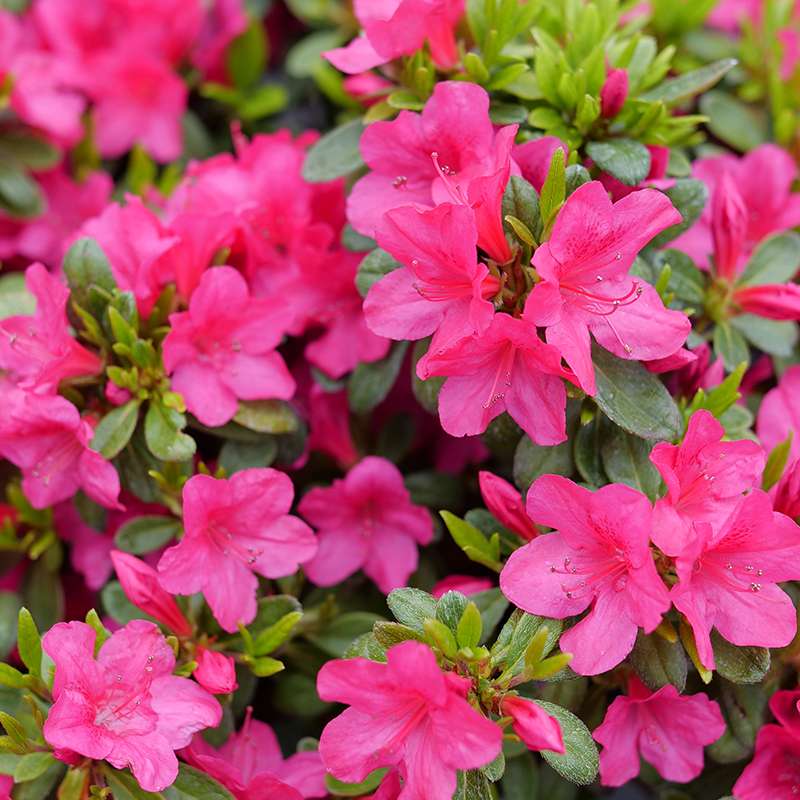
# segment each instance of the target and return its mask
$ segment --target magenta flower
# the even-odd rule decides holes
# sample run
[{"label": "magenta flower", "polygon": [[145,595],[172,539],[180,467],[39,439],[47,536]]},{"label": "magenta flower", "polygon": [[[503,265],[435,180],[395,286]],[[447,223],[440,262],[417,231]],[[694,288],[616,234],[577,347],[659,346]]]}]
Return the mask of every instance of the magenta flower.
[{"label": "magenta flower", "polygon": [[294,492],[291,480],[284,474],[273,469],[247,469],[236,473],[229,479],[215,479],[205,475],[194,475],[183,487],[183,503],[185,534],[180,543],[165,552],[158,563],[159,581],[168,592],[182,594],[202,592],[221,627],[228,632],[236,632],[239,621],[246,625],[255,618],[257,581],[254,572],[271,579],[291,575],[316,552],[317,542],[312,532],[304,522],[288,513],[292,503]]},{"label": "magenta flower", "polygon": [[308,406],[309,430],[308,449],[325,453],[333,457],[344,470],[354,465],[359,459],[358,451],[354,443],[350,429],[350,418],[349,401],[346,391],[328,392],[314,381],[309,392]]},{"label": "magenta flower", "polygon": [[566,159],[569,153],[568,146],[555,136],[544,136],[513,147],[512,154],[513,162],[519,169],[524,179],[531,183],[536,190],[540,193],[547,177],[555,150],[560,148],[563,152]]},{"label": "magenta flower", "polygon": [[112,635],[101,647],[96,660],[94,656],[95,630],[81,622],[58,623],[42,638],[43,649],[55,662],[54,701],[44,726],[45,740],[55,748],[74,752],[91,759],[105,760],[118,769],[129,767],[143,790],[159,792],[174,782],[178,772],[178,764],[174,751],[188,745],[194,732],[219,724],[223,712],[217,701],[195,682],[172,675],[176,657],[156,626],[144,620],[134,620]]},{"label": "magenta flower", "polygon": [[284,759],[277,738],[269,725],[261,721],[252,719],[252,709],[248,708],[245,721],[240,731],[232,734],[221,748],[215,749],[200,736],[195,736],[190,745],[180,754],[191,764],[206,772],[227,787],[238,800],[288,800],[327,797],[328,793],[325,783],[325,771],[319,753],[315,751],[301,752]]},{"label": "magenta flower", "polygon": [[627,486],[612,484],[591,492],[560,476],[546,474],[535,481],[528,492],[527,511],[534,522],[556,528],[556,532],[540,536],[512,554],[500,575],[500,588],[511,602],[528,612],[558,619],[576,616],[591,606],[591,612],[561,637],[561,650],[574,654],[570,665],[578,674],[593,675],[608,671],[622,661],[633,647],[639,628],[651,633],[659,624],[663,614],[669,607],[668,593],[655,568],[649,547],[651,507],[645,496]]},{"label": "magenta flower", "polygon": [[192,636],[192,627],[172,596],[161,587],[156,570],[141,559],[118,550],[112,550],[110,556],[119,581],[127,598],[137,607],[164,625],[172,632],[179,636]]},{"label": "magenta flower", "polygon": [[786,370],[779,380],[777,386],[766,393],[759,408],[756,425],[757,434],[767,451],[771,450],[786,439],[792,433],[790,459],[794,460],[800,457],[800,366],[793,366]]},{"label": "magenta flower", "polygon": [[691,328],[690,320],[681,312],[666,309],[656,291],[646,282],[627,274],[638,252],[658,233],[682,219],[665,194],[651,189],[638,190],[613,204],[601,183],[593,181],[578,188],[569,198],[557,217],[550,239],[535,251],[533,262],[542,280],[536,285],[526,303],[524,316],[538,326],[546,327],[546,340],[558,348],[588,394],[596,391],[590,348],[590,332],[603,347],[623,359],[650,360],[666,357],[680,348]]},{"label": "magenta flower", "polygon": [[605,747],[600,755],[601,784],[605,786],[620,786],[637,777],[640,770],[640,755],[666,780],[681,783],[688,783],[702,772],[704,761],[703,747],[718,740],[725,731],[726,726],[718,704],[702,693],[686,696],[680,695],[675,687],[669,684],[652,693],[634,674],[629,677],[628,695],[615,698],[608,709],[602,724],[594,730],[593,737]]},{"label": "magenta flower", "polygon": [[503,716],[512,717],[514,731],[531,751],[549,750],[559,753],[565,752],[561,728],[557,720],[546,712],[543,708],[533,701],[526,698],[514,695],[506,695],[501,702],[501,711]]},{"label": "magenta flower", "polygon": [[609,120],[616,117],[622,109],[628,96],[629,85],[628,72],[624,69],[609,69],[600,93],[601,109],[601,115]]},{"label": "magenta flower", "polygon": [[478,474],[481,495],[488,509],[498,521],[527,541],[536,538],[540,532],[528,515],[519,492],[512,484],[500,477],[488,471],[482,470]]},{"label": "magenta flower", "polygon": [[340,702],[351,706],[325,726],[320,741],[320,752],[326,769],[338,779],[348,782],[361,782],[371,772],[379,767],[402,765],[405,778],[404,794],[429,800],[450,800],[456,788],[456,771],[481,767],[492,761],[501,750],[502,732],[498,725],[479,714],[466,700],[471,681],[451,673],[441,673],[432,650],[419,642],[407,641],[388,649],[387,663],[378,663],[362,658],[330,661],[318,672],[317,689],[322,700]]},{"label": "magenta flower", "polygon": [[674,556],[683,550],[692,534],[692,522],[705,522],[718,526],[727,518],[745,492],[759,485],[767,456],[757,443],[749,440],[723,441],[724,429],[711,413],[701,409],[691,416],[683,443],[678,446],[663,442],[656,444],[649,457],[658,469],[667,486],[667,495],[656,502],[653,518],[653,542],[665,553]]},{"label": "magenta flower", "polygon": [[184,397],[187,409],[206,425],[215,428],[231,420],[237,411],[238,401],[274,398],[289,399],[295,392],[295,383],[282,358],[275,350],[291,320],[290,313],[270,300],[252,299],[242,275],[230,267],[217,267],[206,272],[191,297],[188,311],[170,315],[171,329],[163,343],[164,366],[171,378],[171,387]]},{"label": "magenta flower", "polygon": [[439,375],[448,377],[439,395],[439,413],[442,428],[452,436],[466,436],[482,433],[493,419],[506,411],[536,443],[546,445],[556,444],[566,439],[565,424],[566,393],[562,378],[575,382],[575,376],[561,366],[561,354],[555,347],[542,341],[531,323],[503,313],[495,314],[490,327],[481,336],[461,340],[445,351],[428,353],[421,378]]},{"label": "magenta flower", "polygon": [[300,501],[299,512],[318,532],[319,549],[314,557],[303,566],[310,580],[319,586],[330,586],[340,582],[361,568],[386,595],[394,589],[405,585],[418,563],[417,545],[429,544],[433,534],[432,521],[428,510],[412,503],[401,473],[391,462],[383,458],[371,456],[365,458],[349,471],[346,477],[325,488],[312,488]]},{"label": "magenta flower", "polygon": [[700,661],[708,669],[714,669],[715,661],[710,638],[711,629],[715,627],[724,639],[739,646],[783,647],[793,639],[797,626],[796,613],[790,597],[779,588],[778,582],[800,579],[800,528],[788,517],[773,511],[770,496],[759,490],[752,490],[738,505],[724,523],[716,528],[706,522],[694,523],[694,536],[676,557],[676,570],[681,582],[669,592],[674,605],[687,619],[693,630]]},{"label": "magenta flower", "polygon": [[503,192],[511,171],[511,151],[517,125],[506,126],[495,133],[488,113],[489,97],[485,90],[474,83],[452,82],[438,83],[421,114],[403,111],[392,122],[376,122],[368,127],[361,138],[361,153],[371,172],[358,181],[348,199],[347,212],[350,223],[362,234],[374,237],[382,228],[384,214],[397,207],[415,205],[429,207],[448,202],[472,208],[476,218],[479,246],[497,261],[505,262],[510,256],[510,250],[504,236],[500,211]]},{"label": "magenta flower", "polygon": [[76,407],[62,396],[39,395],[0,384],[4,405],[4,413],[0,423],[0,455],[15,464],[23,472],[22,489],[34,508],[42,509],[70,498],[80,489],[96,502],[108,508],[121,508],[118,499],[120,488],[119,477],[113,465],[88,446],[94,432],[89,422],[81,417]]},{"label": "magenta flower", "polygon": [[55,393],[61,381],[78,376],[97,374],[103,369],[100,358],[79,344],[71,334],[65,309],[70,295],[67,287],[41,264],[34,264],[25,271],[26,287],[36,299],[36,310],[33,316],[11,316],[0,321],[0,366],[16,384],[23,388],[42,393]]},{"label": "magenta flower", "polygon": [[464,13],[464,0],[355,0],[354,8],[356,16],[363,29],[363,35],[353,40],[345,47],[328,51],[322,54],[338,69],[349,74],[356,74],[384,64],[401,56],[413,54],[427,41],[430,47],[433,60],[439,67],[448,68],[455,66],[459,57],[455,39],[455,28]]},{"label": "magenta flower", "polygon": [[456,591],[466,596],[470,596],[494,588],[494,585],[491,580],[468,575],[451,574],[438,581],[431,589],[431,595],[437,599],[441,597],[449,591]]},{"label": "magenta flower", "polygon": [[477,233],[474,216],[466,207],[445,203],[430,210],[403,207],[388,212],[378,236],[379,245],[403,264],[405,268],[393,270],[372,286],[364,303],[364,312],[367,324],[376,334],[399,340],[417,340],[436,332],[431,351],[437,352],[470,335],[484,332],[494,317],[494,308],[489,298],[498,292],[499,282],[477,258]]},{"label": "magenta flower", "polygon": [[778,723],[765,725],[759,730],[755,745],[755,755],[751,763],[747,765],[733,788],[737,800],[774,800],[778,798],[790,798],[796,795],[800,782],[800,709],[798,705],[800,698],[800,690],[777,691],[770,699],[769,706]]},{"label": "magenta flower", "polygon": [[222,653],[201,646],[196,649],[195,656],[197,666],[192,674],[193,678],[204,688],[212,694],[229,694],[238,688],[235,672],[235,666],[233,658]]}]

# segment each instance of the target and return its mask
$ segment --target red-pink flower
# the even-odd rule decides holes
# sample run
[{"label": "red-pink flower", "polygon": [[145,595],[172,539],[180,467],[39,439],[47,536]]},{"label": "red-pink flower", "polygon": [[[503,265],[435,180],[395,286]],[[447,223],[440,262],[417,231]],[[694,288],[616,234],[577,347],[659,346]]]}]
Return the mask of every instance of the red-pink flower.
[{"label": "red-pink flower", "polygon": [[629,83],[628,74],[625,69],[610,69],[600,92],[601,112],[602,116],[608,119],[616,117],[622,109],[628,96]]},{"label": "red-pink flower", "polygon": [[515,166],[519,168],[523,178],[532,184],[535,189],[540,192],[548,175],[555,150],[560,148],[563,152],[566,159],[569,153],[568,146],[555,136],[544,136],[513,147],[512,156]]},{"label": "red-pink flower", "polygon": [[654,288],[645,282],[628,274],[636,255],[657,233],[680,221],[680,215],[664,193],[649,189],[635,192],[612,204],[602,183],[593,181],[578,188],[569,198],[557,217],[550,239],[536,250],[533,262],[542,280],[536,284],[526,303],[524,317],[545,328],[547,341],[557,347],[587,392],[595,393],[595,381],[590,349],[590,332],[603,347],[624,359],[649,360],[666,357],[680,348],[691,328],[690,320],[681,312],[666,309]]},{"label": "red-pink flower", "polygon": [[485,90],[475,84],[451,81],[437,84],[421,115],[403,110],[394,121],[373,123],[361,137],[361,153],[371,171],[356,183],[348,199],[347,210],[349,222],[360,232],[373,237],[381,230],[384,214],[394,208],[416,204],[428,207],[448,202],[471,207],[475,215],[478,232],[478,244],[496,260],[505,262],[511,255],[504,237],[501,213],[502,194],[511,171],[511,151],[517,125],[506,126],[495,132],[488,113],[489,97]]},{"label": "red-pink flower", "polygon": [[629,680],[628,695],[616,697],[609,707],[602,724],[593,731],[593,737],[605,747],[600,755],[601,784],[605,786],[620,786],[637,777],[640,770],[640,755],[666,780],[681,783],[688,783],[701,773],[704,765],[703,747],[714,742],[725,732],[726,726],[718,704],[702,693],[691,695],[680,695],[675,687],[669,684],[652,693],[636,676],[632,675]]},{"label": "red-pink flower", "polygon": [[755,745],[755,755],[751,763],[747,765],[732,790],[737,800],[776,800],[780,798],[790,798],[796,795],[800,784],[800,690],[777,691],[770,699],[769,706],[778,723],[765,725],[759,730]]},{"label": "red-pink flower", "polygon": [[667,486],[667,495],[656,502],[653,517],[653,540],[663,552],[673,556],[682,551],[692,534],[692,522],[707,522],[717,525],[721,524],[736,506],[744,493],[759,485],[767,456],[759,444],[750,440],[723,441],[724,429],[708,410],[699,410],[691,416],[683,442],[678,446],[663,442],[656,444],[649,457],[658,469]]},{"label": "red-pink flower", "polygon": [[324,586],[335,585],[361,568],[385,594],[405,584],[418,563],[417,545],[429,544],[433,534],[432,520],[427,510],[412,503],[401,473],[392,463],[383,458],[370,456],[364,459],[349,471],[346,477],[325,488],[313,488],[300,500],[299,513],[318,530],[319,549],[314,557],[303,566],[311,582]]},{"label": "red-pink flower", "polygon": [[191,636],[192,627],[172,596],[161,587],[156,570],[148,564],[132,555],[118,550],[111,550],[110,557],[119,581],[126,596],[136,607],[148,614],[179,636]]},{"label": "red-pink flower", "polygon": [[120,486],[119,477],[113,465],[88,446],[94,432],[91,424],[81,417],[76,407],[62,396],[39,395],[0,384],[3,402],[3,416],[0,420],[0,454],[20,468],[23,474],[22,489],[33,507],[42,509],[70,498],[80,489],[96,502],[109,508],[120,508],[118,501]]},{"label": "red-pink flower", "polygon": [[323,54],[332,64],[345,73],[354,74],[379,66],[404,55],[410,55],[420,49],[427,39],[433,59],[439,67],[449,68],[455,66],[459,57],[455,39],[455,27],[464,13],[464,0],[355,0],[355,14],[363,29],[363,35],[356,38],[346,47],[328,51]]},{"label": "red-pink flower", "polygon": [[192,675],[197,682],[212,694],[228,694],[236,690],[238,686],[235,673],[235,666],[233,658],[223,653],[199,646],[194,654],[197,665]]},{"label": "red-pink flower", "polygon": [[791,519],[774,511],[769,496],[760,489],[745,496],[723,524],[716,527],[704,522],[694,523],[694,535],[675,559],[676,569],[680,582],[669,592],[674,605],[687,619],[693,630],[700,660],[707,669],[714,669],[715,663],[710,636],[711,629],[716,628],[723,638],[738,646],[783,647],[791,641],[797,630],[796,612],[790,598],[777,584],[781,582],[800,579],[800,529]]},{"label": "red-pink flower", "polygon": [[129,767],[143,790],[160,792],[177,778],[178,764],[174,751],[188,745],[194,732],[219,724],[222,712],[218,702],[195,682],[172,675],[176,657],[156,626],[143,620],[134,620],[112,635],[101,647],[96,660],[94,656],[95,630],[81,622],[58,623],[42,638],[43,649],[55,661],[54,701],[44,726],[45,740],[55,748],[74,752],[95,760],[105,760],[119,769]]},{"label": "red-pink flower", "polygon": [[170,315],[171,329],[163,344],[164,367],[171,376],[171,387],[184,397],[187,409],[204,424],[213,427],[225,424],[236,414],[239,399],[250,400],[274,398],[289,399],[295,392],[295,383],[282,358],[275,350],[291,320],[290,313],[270,300],[251,298],[244,277],[231,267],[217,267],[206,272],[191,297],[189,311]]},{"label": "red-pink flower", "polygon": [[296,517],[288,514],[294,493],[291,481],[286,475],[273,469],[247,469],[236,473],[229,479],[215,479],[205,475],[196,475],[187,481],[183,489],[184,536],[180,543],[165,552],[158,563],[159,581],[168,592],[183,594],[203,593],[215,617],[225,631],[234,632],[239,622],[246,624],[252,621],[256,612],[257,573],[270,579],[292,575],[301,563],[308,561],[317,550],[316,538],[306,524]]},{"label": "red-pink flower", "polygon": [[206,80],[217,81],[225,81],[229,79],[225,64],[225,56],[229,43],[246,30],[249,20],[240,0],[212,0],[205,14],[203,23],[192,51],[192,61],[201,71]]},{"label": "red-pink flower", "polygon": [[514,731],[529,749],[536,751],[548,750],[560,753],[565,752],[561,728],[559,722],[534,701],[515,695],[508,695],[503,698],[500,708],[502,714],[512,718]]},{"label": "red-pink flower", "polygon": [[317,690],[323,700],[340,702],[350,706],[324,728],[320,741],[320,752],[326,769],[339,779],[348,782],[361,782],[372,771],[381,767],[402,765],[405,779],[404,796],[429,800],[450,800],[456,788],[456,772],[486,766],[501,750],[502,732],[498,725],[479,714],[465,699],[471,682],[453,673],[442,673],[431,650],[420,642],[407,641],[388,649],[386,664],[359,658],[327,662],[318,673]]},{"label": "red-pink flower", "polygon": [[533,483],[528,493],[527,510],[534,522],[556,528],[556,532],[540,536],[512,554],[500,575],[500,587],[511,602],[528,612],[558,619],[576,616],[591,606],[590,614],[561,636],[561,650],[574,654],[570,665],[578,674],[593,675],[608,671],[622,661],[632,649],[639,627],[650,633],[657,627],[669,605],[668,593],[655,568],[649,547],[652,514],[650,504],[645,496],[627,486],[612,484],[591,492],[560,476],[546,474]]},{"label": "red-pink flower", "polygon": [[393,270],[372,286],[364,303],[366,323],[377,334],[400,340],[417,340],[436,332],[431,348],[435,353],[470,335],[484,333],[494,317],[494,308],[489,298],[498,292],[499,282],[477,258],[477,233],[474,217],[469,209],[448,202],[429,210],[406,207],[388,211],[378,235],[378,244],[403,264],[405,268]]},{"label": "red-pink flower", "polygon": [[765,448],[769,451],[788,438],[792,432],[790,458],[794,460],[800,457],[800,366],[793,366],[786,370],[778,382],[777,386],[766,393],[759,408],[756,426],[758,436]]},{"label": "red-pink flower", "polygon": [[492,589],[494,585],[491,580],[468,575],[451,574],[447,576],[436,583],[431,590],[432,596],[438,599],[450,591],[456,591],[466,596],[468,596]]},{"label": "red-pink flower", "polygon": [[215,778],[228,788],[238,800],[295,800],[328,796],[324,778],[325,772],[319,753],[315,751],[300,752],[284,759],[277,739],[271,727],[262,721],[252,719],[252,709],[248,708],[245,721],[240,731],[231,735],[222,747],[216,749],[207,744],[201,736],[195,736],[190,745],[180,754],[190,763]]},{"label": "red-pink flower", "polygon": [[25,279],[28,290],[36,299],[36,309],[33,316],[12,316],[0,321],[0,367],[20,387],[40,393],[55,393],[61,381],[78,376],[97,374],[103,368],[100,358],[79,344],[71,334],[65,309],[71,293],[61,280],[49,273],[42,264],[34,264],[27,269]]},{"label": "red-pink flower", "polygon": [[506,480],[488,471],[482,470],[478,474],[481,495],[488,509],[495,517],[501,523],[524,539],[529,541],[537,537],[540,532],[527,514],[524,503],[518,490]]},{"label": "red-pink flower", "polygon": [[575,376],[561,366],[561,354],[555,347],[542,341],[531,323],[500,312],[494,316],[491,326],[480,336],[461,340],[445,351],[427,353],[422,378],[438,375],[448,377],[439,395],[439,413],[442,426],[446,432],[454,436],[464,436],[482,433],[493,419],[506,411],[537,444],[555,445],[566,438],[565,423],[566,392],[562,378],[575,382]]},{"label": "red-pink flower", "polygon": [[350,431],[350,412],[347,391],[327,392],[318,383],[314,382],[309,393],[309,449],[326,453],[336,460],[342,468],[348,469],[358,461],[359,456]]}]

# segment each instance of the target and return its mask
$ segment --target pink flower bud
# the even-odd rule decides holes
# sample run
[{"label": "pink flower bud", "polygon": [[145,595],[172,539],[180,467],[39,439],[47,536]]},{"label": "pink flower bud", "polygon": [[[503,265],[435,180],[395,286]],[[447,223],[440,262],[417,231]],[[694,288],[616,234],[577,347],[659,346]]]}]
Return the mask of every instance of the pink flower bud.
[{"label": "pink flower bud", "polygon": [[114,406],[119,406],[130,400],[131,396],[130,392],[126,389],[120,387],[110,381],[106,385],[105,392],[106,399]]},{"label": "pink flower bud", "polygon": [[195,657],[198,665],[194,672],[193,676],[202,687],[213,694],[227,694],[234,691],[238,686],[236,679],[233,659],[221,653],[198,646]]},{"label": "pink flower bud", "polygon": [[435,584],[431,591],[432,596],[438,599],[449,591],[457,591],[466,596],[468,596],[492,589],[494,585],[491,580],[467,575],[452,574],[444,578]]},{"label": "pink flower bud", "polygon": [[616,117],[622,109],[625,103],[628,93],[629,84],[627,72],[623,69],[611,69],[608,73],[600,94],[601,106],[601,113],[603,117],[608,119]]},{"label": "pink flower bud", "polygon": [[527,514],[520,494],[515,487],[507,481],[488,471],[479,471],[479,485],[484,502],[491,513],[504,525],[524,539],[529,541],[539,536],[539,530]]},{"label": "pink flower bud", "polygon": [[143,561],[129,554],[116,550],[111,550],[111,556],[118,578],[127,597],[136,606],[166,626],[178,636],[189,636],[192,632],[191,626],[176,603],[173,597],[161,587],[156,571]]},{"label": "pink flower bud", "polygon": [[737,266],[744,247],[747,233],[748,215],[744,200],[733,178],[728,172],[724,172],[715,188],[712,203],[712,217],[711,224],[717,275],[730,281],[736,279],[738,271]]},{"label": "pink flower bud", "polygon": [[533,701],[514,695],[509,695],[502,700],[501,709],[503,715],[512,717],[514,731],[531,750],[539,751],[545,749],[560,753],[565,753],[561,729],[558,721]]}]

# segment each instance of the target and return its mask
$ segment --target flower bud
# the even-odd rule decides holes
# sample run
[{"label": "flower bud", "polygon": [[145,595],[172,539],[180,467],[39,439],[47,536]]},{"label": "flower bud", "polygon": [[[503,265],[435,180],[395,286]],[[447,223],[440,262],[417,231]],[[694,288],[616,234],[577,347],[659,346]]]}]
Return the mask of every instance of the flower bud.
[{"label": "flower bud", "polygon": [[482,497],[489,511],[504,525],[524,539],[529,541],[539,536],[539,530],[527,514],[519,492],[507,481],[488,471],[479,471],[479,484]]},{"label": "flower bud", "polygon": [[627,98],[629,85],[627,72],[623,69],[611,69],[608,73],[600,94],[601,106],[601,113],[604,118],[608,119],[616,117],[622,109]]},{"label": "flower bud", "polygon": [[195,657],[198,665],[193,674],[196,681],[208,691],[213,694],[227,694],[233,692],[238,686],[236,679],[233,659],[219,652],[213,651],[203,647],[198,647]]},{"label": "flower bud", "polygon": [[731,282],[737,277],[737,265],[744,246],[747,233],[748,214],[743,197],[730,174],[725,171],[716,187],[712,201],[712,217],[711,226],[717,275]]},{"label": "flower bud", "polygon": [[565,753],[561,728],[557,720],[546,712],[543,708],[532,701],[515,695],[508,695],[501,701],[501,711],[504,716],[510,716],[513,720],[513,730],[532,751],[549,750],[559,753]]}]

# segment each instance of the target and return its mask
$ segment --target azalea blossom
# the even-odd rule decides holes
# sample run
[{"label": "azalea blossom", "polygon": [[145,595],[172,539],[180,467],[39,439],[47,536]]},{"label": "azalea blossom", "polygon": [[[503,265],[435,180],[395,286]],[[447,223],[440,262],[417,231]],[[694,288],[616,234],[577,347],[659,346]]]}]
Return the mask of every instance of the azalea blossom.
[{"label": "azalea blossom", "polygon": [[547,342],[556,346],[575,373],[585,391],[595,393],[595,381],[590,349],[590,333],[605,348],[621,358],[640,360],[650,360],[669,356],[680,348],[691,328],[690,320],[681,312],[666,309],[654,288],[640,279],[631,277],[628,272],[638,252],[659,232],[682,219],[665,194],[649,189],[634,192],[613,204],[601,183],[593,181],[579,187],[569,198],[556,219],[550,239],[535,251],[533,263],[542,280],[535,285],[525,305],[524,318],[546,329]]},{"label": "azalea blossom", "polygon": [[669,605],[667,590],[657,572],[649,548],[652,512],[647,497],[629,487],[613,483],[592,493],[561,476],[545,475],[535,481],[528,492],[527,511],[533,522],[555,528],[556,532],[540,536],[512,554],[500,575],[500,588],[510,601],[529,613],[560,619],[576,616],[591,606],[590,613],[561,636],[560,647],[573,655],[570,665],[575,672],[585,675],[601,674],[619,664],[633,648],[639,628],[651,633],[659,624]]},{"label": "azalea blossom", "polygon": [[500,708],[503,715],[511,717],[514,731],[531,751],[549,750],[559,753],[565,752],[561,728],[559,722],[534,701],[514,695],[506,695],[501,702]]},{"label": "azalea blossom", "polygon": [[193,678],[204,688],[212,694],[229,694],[238,688],[235,672],[235,665],[232,657],[227,656],[223,653],[202,646],[197,648],[195,655],[197,666],[192,674]]},{"label": "azalea blossom", "polygon": [[759,408],[756,423],[756,431],[765,448],[771,450],[791,436],[790,459],[795,460],[800,457],[800,398],[800,366],[792,366],[785,371],[778,381],[777,386],[766,393]]},{"label": "azalea blossom", "polygon": [[231,267],[219,267],[206,271],[191,297],[188,311],[170,315],[171,329],[163,344],[164,367],[171,376],[171,387],[183,396],[187,409],[206,425],[216,428],[232,419],[238,408],[238,399],[249,400],[274,398],[289,399],[294,394],[295,384],[281,356],[275,351],[291,319],[290,313],[270,301],[251,298],[244,278]]},{"label": "azalea blossom", "polygon": [[312,488],[301,500],[298,509],[303,518],[317,529],[319,548],[314,557],[302,565],[310,580],[320,586],[330,586],[338,583],[360,569],[377,584],[384,594],[405,585],[418,563],[418,545],[429,544],[433,534],[432,521],[428,510],[412,503],[399,469],[386,459],[372,456],[365,458],[350,470],[345,478],[335,481],[332,486]]},{"label": "azalea blossom", "polygon": [[167,550],[158,563],[159,581],[167,591],[177,594],[192,594],[202,592],[221,627],[228,632],[236,632],[238,623],[248,624],[256,615],[257,573],[271,579],[293,574],[300,564],[312,558],[317,549],[317,542],[310,528],[298,518],[288,514],[294,493],[291,481],[285,474],[272,469],[245,469],[236,473],[229,479],[216,479],[206,475],[194,475],[183,487],[183,506],[185,533],[179,544]]},{"label": "azalea blossom", "polygon": [[430,593],[435,598],[439,598],[450,591],[455,591],[468,596],[492,589],[494,585],[491,580],[468,575],[451,574],[447,576],[436,583],[432,588]]},{"label": "azalea blossom", "polygon": [[594,738],[604,746],[600,759],[601,784],[605,786],[620,786],[637,777],[640,770],[640,756],[653,766],[665,780],[686,784],[701,773],[704,763],[703,747],[716,741],[727,729],[718,704],[702,693],[681,696],[673,685],[668,684],[653,693],[633,674],[628,680],[628,694],[616,697],[609,707],[602,723],[593,732]]},{"label": "azalea blossom", "polygon": [[486,470],[478,472],[479,485],[482,497],[488,509],[494,515],[497,520],[524,539],[529,541],[537,537],[540,532],[527,514],[524,503],[518,490],[506,480]]},{"label": "azalea blossom", "polygon": [[407,641],[388,649],[386,663],[373,662],[363,658],[329,661],[317,674],[317,690],[323,700],[339,702],[351,706],[326,725],[320,739],[320,752],[325,768],[339,780],[354,783],[363,781],[374,769],[402,765],[404,780],[403,797],[431,800],[451,800],[456,787],[456,771],[480,768],[493,760],[501,750],[502,732],[498,725],[482,716],[465,700],[471,682],[453,673],[440,671],[432,650],[419,642]]},{"label": "azalea blossom", "polygon": [[129,767],[140,786],[147,791],[159,792],[173,783],[178,773],[178,762],[173,752],[188,745],[194,732],[219,724],[222,711],[217,701],[194,681],[172,675],[176,657],[156,626],[144,620],[134,620],[112,635],[101,647],[95,660],[94,651],[96,632],[88,625],[80,622],[58,623],[43,636],[42,647],[55,663],[54,702],[44,725],[44,738],[67,758],[70,751],[95,760],[105,760],[118,769]]}]

